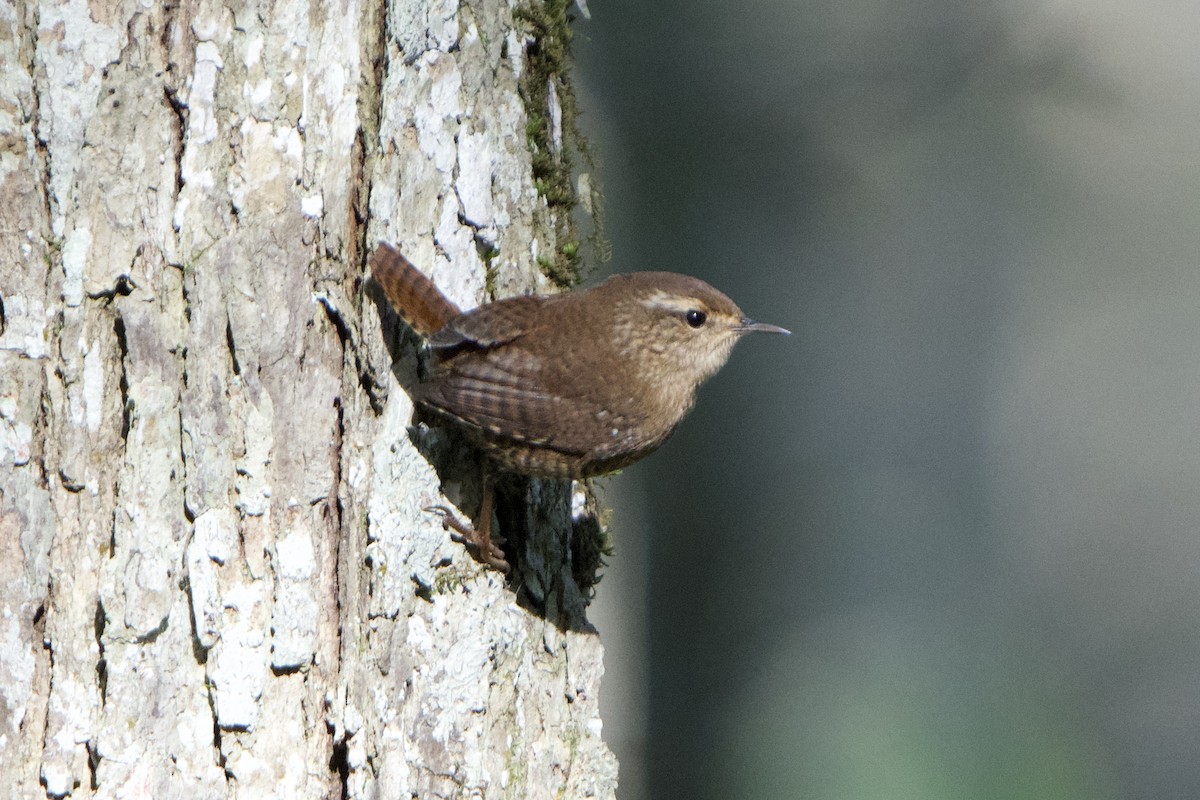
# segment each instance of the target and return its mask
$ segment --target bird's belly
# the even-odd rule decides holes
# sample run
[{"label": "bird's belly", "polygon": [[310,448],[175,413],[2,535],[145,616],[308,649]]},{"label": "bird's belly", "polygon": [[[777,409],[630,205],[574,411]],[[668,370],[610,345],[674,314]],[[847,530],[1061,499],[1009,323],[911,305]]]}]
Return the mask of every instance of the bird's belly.
[{"label": "bird's belly", "polygon": [[627,443],[618,449],[599,449],[584,453],[564,452],[551,446],[515,442],[511,440],[489,441],[485,435],[483,448],[487,454],[501,469],[540,478],[555,479],[580,479],[604,475],[626,467],[654,451],[663,441]]}]

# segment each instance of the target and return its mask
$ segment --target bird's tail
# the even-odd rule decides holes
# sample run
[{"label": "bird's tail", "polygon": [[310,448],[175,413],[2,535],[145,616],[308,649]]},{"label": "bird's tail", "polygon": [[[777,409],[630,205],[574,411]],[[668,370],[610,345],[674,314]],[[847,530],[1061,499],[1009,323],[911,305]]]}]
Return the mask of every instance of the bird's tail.
[{"label": "bird's tail", "polygon": [[398,250],[386,243],[380,242],[370,259],[371,274],[396,312],[420,335],[427,337],[444,327],[447,322],[461,313],[458,307],[439,290],[434,283],[409,262]]}]

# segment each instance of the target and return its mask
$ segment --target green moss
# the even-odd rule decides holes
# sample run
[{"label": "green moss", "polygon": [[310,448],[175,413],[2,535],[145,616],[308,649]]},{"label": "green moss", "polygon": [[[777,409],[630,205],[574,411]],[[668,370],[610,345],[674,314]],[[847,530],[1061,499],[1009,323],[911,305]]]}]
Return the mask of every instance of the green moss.
[{"label": "green moss", "polygon": [[[549,214],[548,227],[552,228],[557,242],[565,243],[556,248],[552,257],[537,259],[543,271],[556,285],[567,287],[577,284],[581,277],[579,239],[574,213],[579,200],[574,180],[575,159],[591,164],[587,144],[577,128],[578,104],[570,82],[571,43],[572,37],[570,8],[574,0],[532,0],[514,12],[515,21],[526,26],[533,39],[525,51],[526,66],[522,74],[520,90],[528,118],[525,130],[531,157],[534,184],[540,196],[545,200]],[[553,141],[553,126],[549,114],[550,87],[552,83],[562,114],[562,148],[556,152]]]},{"label": "green moss", "polygon": [[[569,774],[571,768],[575,763],[578,757],[579,753],[581,739],[578,728],[574,727],[567,727],[564,733],[564,742],[568,747],[567,766],[566,770]],[[569,800],[566,794],[567,786],[560,786],[556,794],[559,800]]]},{"label": "green moss", "polygon": [[498,274],[494,264],[495,259],[499,256],[500,252],[498,248],[489,245],[479,244],[479,253],[485,267],[485,290],[489,298],[495,298],[497,289]]},{"label": "green moss", "polygon": [[[523,738],[518,735],[513,735],[506,756],[506,764],[509,780],[505,795],[507,797],[522,797],[526,796],[529,766],[523,756],[526,744]],[[520,730],[514,725],[511,730]]]}]

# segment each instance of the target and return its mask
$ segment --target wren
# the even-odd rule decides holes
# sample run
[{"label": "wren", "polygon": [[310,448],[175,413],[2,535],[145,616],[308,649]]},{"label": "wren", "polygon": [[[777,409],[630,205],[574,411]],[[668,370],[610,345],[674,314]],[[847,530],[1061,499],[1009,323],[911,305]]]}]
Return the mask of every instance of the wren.
[{"label": "wren", "polygon": [[597,286],[556,295],[512,297],[463,312],[392,246],[381,242],[371,257],[371,275],[397,313],[429,343],[435,364],[431,378],[410,390],[415,403],[465,430],[485,455],[481,508],[476,529],[462,523],[446,507],[434,507],[478,560],[506,573],[509,569],[500,537],[492,535],[493,469],[548,479],[582,479],[612,472],[643,458],[662,445],[693,405],[697,388],[725,364],[735,343],[748,332],[790,333],[782,328],[748,319],[728,297],[699,279],[665,271],[615,275]]}]

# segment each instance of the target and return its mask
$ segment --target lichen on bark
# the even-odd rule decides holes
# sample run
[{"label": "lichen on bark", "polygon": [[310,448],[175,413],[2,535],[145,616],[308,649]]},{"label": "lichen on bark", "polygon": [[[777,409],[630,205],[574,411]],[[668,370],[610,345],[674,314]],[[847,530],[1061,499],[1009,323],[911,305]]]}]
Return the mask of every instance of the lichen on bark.
[{"label": "lichen on bark", "polygon": [[585,597],[574,576],[567,486],[531,485],[527,535],[542,560],[522,588],[480,569],[422,508],[472,492],[469,469],[438,471],[417,445],[438,435],[415,428],[401,379],[414,358],[365,291],[365,256],[379,238],[397,242],[464,307],[498,294],[551,289],[537,256],[561,250],[557,219],[537,192],[517,77],[527,59],[512,2],[250,3],[145,4],[121,0],[88,8],[34,1],[1,14],[0,147],[0,380],[0,794],[5,796],[346,797],[443,795],[613,797],[617,765],[600,737],[597,703],[603,648],[584,618]]}]

